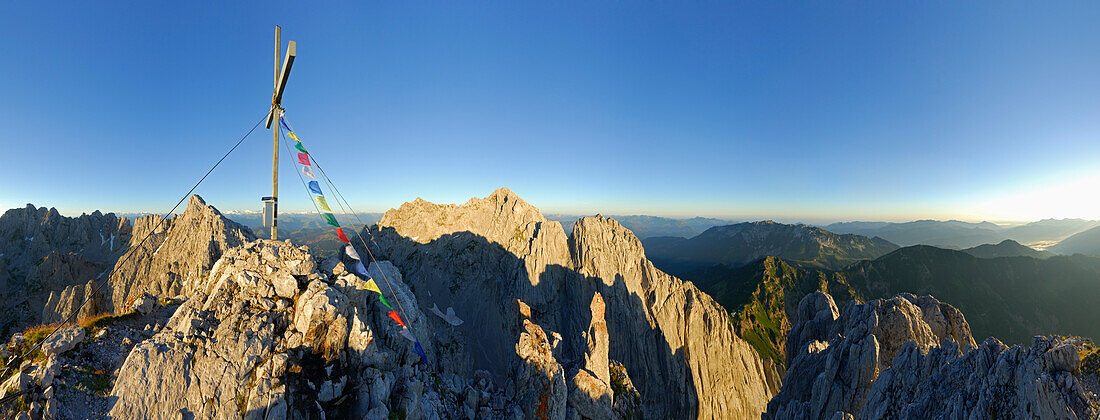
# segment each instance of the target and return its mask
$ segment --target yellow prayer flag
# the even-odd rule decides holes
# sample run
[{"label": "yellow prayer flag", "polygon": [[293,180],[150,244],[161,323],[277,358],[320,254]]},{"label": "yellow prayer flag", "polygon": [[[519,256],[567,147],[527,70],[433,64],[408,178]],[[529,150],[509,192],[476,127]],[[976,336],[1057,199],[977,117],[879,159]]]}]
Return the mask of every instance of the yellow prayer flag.
[{"label": "yellow prayer flag", "polygon": [[287,135],[289,137],[295,140],[295,141],[300,142],[300,141],[293,132],[288,132]]},{"label": "yellow prayer flag", "polygon": [[326,211],[331,212],[331,209],[328,207],[327,202],[323,196],[315,196],[314,199],[320,209]]},{"label": "yellow prayer flag", "polygon": [[366,281],[366,285],[363,289],[372,291],[377,293],[382,294],[380,290],[377,285],[373,279],[369,279]]}]

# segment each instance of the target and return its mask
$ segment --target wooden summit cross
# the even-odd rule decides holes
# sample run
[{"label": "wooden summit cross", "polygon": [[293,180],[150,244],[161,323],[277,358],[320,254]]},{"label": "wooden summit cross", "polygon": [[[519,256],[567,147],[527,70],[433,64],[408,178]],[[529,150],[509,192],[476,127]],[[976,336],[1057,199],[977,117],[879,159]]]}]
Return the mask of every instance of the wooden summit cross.
[{"label": "wooden summit cross", "polygon": [[286,54],[280,65],[281,28],[276,25],[275,35],[274,87],[271,108],[266,121],[266,127],[272,129],[273,139],[272,184],[272,196],[261,198],[264,203],[263,225],[270,228],[271,240],[277,240],[278,181],[279,153],[279,125],[277,121],[282,111],[281,101],[290,71],[296,56],[296,45],[295,41],[289,41]]}]

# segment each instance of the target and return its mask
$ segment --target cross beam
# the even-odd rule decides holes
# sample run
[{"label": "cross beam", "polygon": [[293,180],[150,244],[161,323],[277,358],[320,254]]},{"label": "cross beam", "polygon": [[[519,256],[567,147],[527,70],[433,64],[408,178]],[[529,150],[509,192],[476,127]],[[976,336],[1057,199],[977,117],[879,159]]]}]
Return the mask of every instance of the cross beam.
[{"label": "cross beam", "polygon": [[278,119],[282,110],[281,103],[282,98],[292,66],[296,56],[296,45],[295,41],[289,41],[286,54],[280,67],[281,27],[275,26],[275,35],[274,87],[271,107],[266,120],[266,128],[272,129],[273,139],[272,184],[272,196],[262,198],[265,203],[265,210],[264,225],[270,228],[271,240],[277,240],[278,188],[279,146],[279,126],[274,120]]}]

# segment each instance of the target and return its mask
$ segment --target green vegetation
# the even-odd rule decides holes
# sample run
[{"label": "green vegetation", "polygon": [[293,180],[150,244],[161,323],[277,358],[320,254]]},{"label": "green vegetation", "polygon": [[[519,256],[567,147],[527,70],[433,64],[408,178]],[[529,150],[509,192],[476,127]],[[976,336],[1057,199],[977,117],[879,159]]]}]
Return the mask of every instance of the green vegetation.
[{"label": "green vegetation", "polygon": [[1081,359],[1081,371],[1085,373],[1096,375],[1100,375],[1100,347],[1090,345],[1086,345],[1086,348],[1078,352]]},{"label": "green vegetation", "polygon": [[[840,271],[831,271],[795,265],[776,257],[767,257],[737,269],[720,265],[683,274],[682,278],[693,282],[727,309],[738,334],[753,346],[762,357],[771,358],[781,367],[787,366],[785,354],[786,337],[791,327],[791,316],[804,296],[816,290],[828,291],[840,309],[847,302],[891,297],[902,292],[918,295],[930,295],[959,309],[966,318],[977,343],[992,335],[1009,344],[1027,344],[1035,334],[1068,334],[1094,338],[1100,337],[1100,323],[1096,323],[1095,302],[1100,301],[1100,257],[1084,256],[1055,256],[1044,259],[1024,257],[977,258],[965,252],[925,246],[914,246],[901,249],[874,260],[861,261]],[[1100,357],[1091,352],[1081,358],[1100,365]]]},{"label": "green vegetation", "polygon": [[111,375],[101,370],[97,370],[80,367],[75,367],[74,369],[79,377],[78,382],[76,387],[89,393],[100,396],[108,396],[111,389]]},{"label": "green vegetation", "polygon": [[735,270],[722,265],[683,274],[683,279],[693,281],[699,288],[713,297],[724,307],[731,311],[731,321],[740,337],[748,342],[763,358],[769,358],[783,370],[787,365],[785,350],[787,335],[792,325],[789,314],[793,314],[800,300],[807,294],[820,290],[828,291],[840,305],[850,300],[862,301],[861,294],[849,285],[845,276],[840,273],[803,268],[788,263],[776,257],[768,257]]},{"label": "green vegetation", "polygon": [[239,392],[236,396],[236,401],[239,414],[244,415],[247,407],[246,404],[247,403],[245,395]]}]

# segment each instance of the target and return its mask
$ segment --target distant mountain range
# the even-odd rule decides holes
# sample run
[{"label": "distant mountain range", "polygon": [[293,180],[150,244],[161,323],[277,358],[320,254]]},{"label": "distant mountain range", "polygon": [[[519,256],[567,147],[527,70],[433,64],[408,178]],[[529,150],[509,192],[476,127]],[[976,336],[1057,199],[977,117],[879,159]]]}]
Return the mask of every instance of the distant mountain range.
[{"label": "distant mountain range", "polygon": [[1039,251],[1023,245],[1011,239],[1007,239],[996,245],[990,244],[985,244],[962,250],[965,252],[976,257],[983,258],[1018,257],[1023,256],[1042,259],[1055,255],[1054,253],[1043,251]]},{"label": "distant mountain range", "polygon": [[850,234],[837,234],[814,226],[781,224],[771,221],[760,221],[713,227],[690,239],[671,237],[653,237],[643,241],[647,255],[658,268],[676,274],[720,264],[735,268],[767,256],[777,256],[802,265],[830,269],[839,269],[858,260],[875,258],[898,248],[895,244],[883,239]]},{"label": "distant mountain range", "polygon": [[[279,218],[279,239],[292,239],[296,243],[308,246],[313,254],[322,257],[335,256],[344,245],[337,237],[334,228],[326,224],[316,213],[280,213]],[[227,215],[229,219],[250,227],[257,237],[264,238],[270,238],[270,230],[262,226],[262,214],[256,213],[232,213]],[[356,213],[349,216],[336,214],[343,226],[349,228],[349,232],[360,232],[364,226],[376,223],[381,217],[382,213]],[[353,235],[350,239],[358,241]]]},{"label": "distant mountain range", "polygon": [[[625,216],[606,216],[613,218],[625,227],[629,229],[639,238],[643,239],[653,237],[679,237],[686,238],[695,236],[711,227],[733,223],[727,220],[699,217],[681,219],[642,215],[627,215]],[[548,214],[547,218],[561,223],[566,232],[570,232],[574,223],[583,216],[576,215]]]},{"label": "distant mountain range", "polygon": [[902,246],[923,244],[955,249],[970,248],[985,244],[995,244],[1009,238],[1024,244],[1034,245],[1038,248],[1052,244],[1084,231],[1100,225],[1100,221],[1077,219],[1045,219],[1017,226],[1003,226],[988,222],[971,223],[954,220],[943,221],[931,220],[922,220],[902,223],[882,222],[842,222],[823,226],[829,231],[881,237]]},{"label": "distant mountain range", "polygon": [[1089,255],[1100,255],[1100,227],[1096,227],[1073,235],[1061,241],[1048,249],[1053,252],[1069,255],[1079,253]]}]

